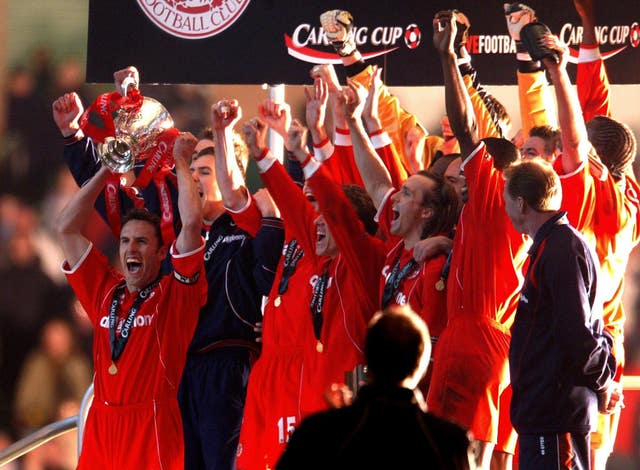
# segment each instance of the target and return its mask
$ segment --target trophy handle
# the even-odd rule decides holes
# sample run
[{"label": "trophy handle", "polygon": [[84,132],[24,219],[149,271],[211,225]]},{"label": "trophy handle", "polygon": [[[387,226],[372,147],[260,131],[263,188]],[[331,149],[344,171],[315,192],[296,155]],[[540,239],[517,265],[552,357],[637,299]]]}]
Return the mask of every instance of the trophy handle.
[{"label": "trophy handle", "polygon": [[117,138],[107,137],[103,143],[98,144],[97,150],[101,161],[111,172],[119,174],[125,173],[133,168],[135,164],[135,157],[132,151],[132,143],[129,136],[125,135]]},{"label": "trophy handle", "polygon": [[122,84],[122,88],[124,96],[126,97],[129,91],[129,87],[133,87],[134,89],[138,89],[138,83],[133,76],[128,76],[123,80]]}]

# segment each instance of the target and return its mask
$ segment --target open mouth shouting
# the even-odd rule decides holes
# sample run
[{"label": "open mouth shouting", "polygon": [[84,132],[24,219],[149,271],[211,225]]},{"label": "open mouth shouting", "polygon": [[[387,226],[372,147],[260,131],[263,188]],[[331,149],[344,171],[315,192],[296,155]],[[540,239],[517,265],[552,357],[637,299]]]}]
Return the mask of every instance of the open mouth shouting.
[{"label": "open mouth shouting", "polygon": [[126,269],[127,273],[134,275],[139,275],[142,271],[142,266],[143,268],[142,260],[136,256],[131,255],[126,257],[125,264]]},{"label": "open mouth shouting", "polygon": [[391,216],[390,229],[392,233],[395,233],[399,226],[400,220],[400,213],[396,207],[393,207],[391,212]]},{"label": "open mouth shouting", "polygon": [[326,238],[326,233],[324,229],[325,228],[322,228],[318,227],[316,235],[316,241],[317,245],[323,244],[325,242]]}]

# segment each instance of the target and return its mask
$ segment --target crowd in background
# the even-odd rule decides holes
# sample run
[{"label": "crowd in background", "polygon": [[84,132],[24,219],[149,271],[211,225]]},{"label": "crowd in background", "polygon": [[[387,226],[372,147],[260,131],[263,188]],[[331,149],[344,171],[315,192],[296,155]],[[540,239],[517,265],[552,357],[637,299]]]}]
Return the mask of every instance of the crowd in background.
[{"label": "crowd in background", "polygon": [[[53,231],[53,223],[59,211],[78,188],[62,160],[63,142],[51,119],[51,102],[65,92],[77,91],[85,104],[91,103],[98,92],[97,88],[85,86],[79,64],[71,60],[57,64],[52,63],[45,48],[34,54],[32,62],[11,72],[7,88],[7,124],[0,151],[0,447],[60,418],[76,414],[83,395],[92,378],[91,349],[92,330],[60,270],[62,256]],[[205,94],[192,87],[150,87],[142,87],[142,92],[159,100],[170,110],[176,126],[181,130],[196,132],[206,124],[209,107]],[[75,441],[66,437],[30,454],[21,464],[27,469],[63,469],[76,467]],[[629,261],[626,299],[627,315],[635,326],[640,320],[640,294],[633,288],[640,276],[638,254],[634,253]],[[626,420],[632,422],[630,435],[620,435],[631,458],[640,455],[640,409],[633,405],[633,393],[627,393]],[[640,371],[640,337],[629,327],[626,332],[627,375]],[[108,254],[115,255],[115,242],[106,224],[96,213],[92,239],[100,241],[100,248]]]}]

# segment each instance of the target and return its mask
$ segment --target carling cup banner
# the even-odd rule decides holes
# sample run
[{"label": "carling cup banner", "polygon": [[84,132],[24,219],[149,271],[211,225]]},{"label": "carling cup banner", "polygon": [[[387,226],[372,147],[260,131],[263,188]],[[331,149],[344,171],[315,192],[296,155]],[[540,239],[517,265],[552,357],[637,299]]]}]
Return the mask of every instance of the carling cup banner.
[{"label": "carling cup banner", "polygon": [[[88,82],[111,82],[113,71],[133,64],[140,69],[145,83],[244,84],[305,84],[310,82],[309,71],[314,63],[341,63],[319,25],[319,17],[325,10],[337,8],[348,10],[354,17],[356,42],[366,61],[384,66],[384,79],[389,85],[412,86],[443,84],[440,63],[432,43],[432,18],[440,10],[455,8],[469,16],[471,26],[468,47],[482,82],[489,84],[515,84],[515,45],[508,35],[501,1],[489,0],[446,1],[442,0],[343,0],[336,2],[289,0],[128,0],[124,1],[90,0],[87,76]],[[617,0],[608,2],[597,0],[597,35],[611,81],[619,84],[640,83],[640,0]],[[582,35],[581,23],[571,0],[539,0],[526,3],[536,10],[538,18],[571,47],[574,64]],[[576,67],[569,65],[570,74]]]}]

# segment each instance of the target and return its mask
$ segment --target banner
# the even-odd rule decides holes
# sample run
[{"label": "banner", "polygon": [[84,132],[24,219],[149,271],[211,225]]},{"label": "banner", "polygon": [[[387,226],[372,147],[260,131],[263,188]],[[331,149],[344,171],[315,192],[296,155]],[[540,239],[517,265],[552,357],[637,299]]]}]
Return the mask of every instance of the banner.
[{"label": "banner", "polygon": [[[457,8],[468,16],[471,22],[469,48],[482,82],[486,84],[515,84],[515,45],[508,35],[501,1],[387,0],[368,1],[312,2],[285,0],[128,0],[115,3],[105,0],[90,0],[87,75],[87,82],[111,82],[115,70],[131,65],[139,67],[144,83],[243,84],[306,84],[310,83],[309,72],[314,63],[341,63],[320,27],[319,15],[329,8],[341,8],[353,13],[356,43],[368,62],[383,65],[386,84],[394,86],[427,86],[442,85],[441,66],[432,42],[432,20],[435,13],[445,9]],[[611,82],[619,84],[640,83],[640,2],[636,0],[618,0],[614,2],[597,1],[597,30],[601,51],[606,61]],[[526,3],[536,10],[538,18],[571,47],[573,61],[577,60],[577,49],[581,40],[582,26],[571,0],[543,0]],[[569,65],[570,74],[576,68]]]}]

